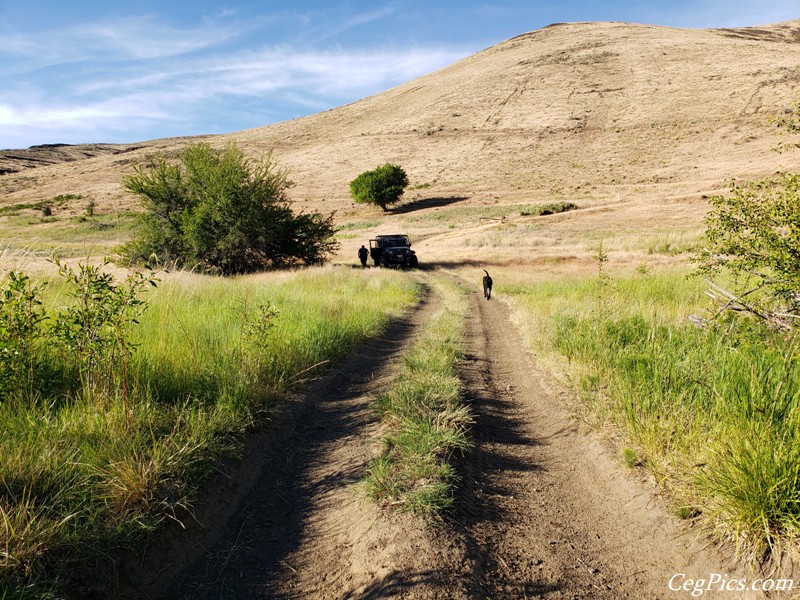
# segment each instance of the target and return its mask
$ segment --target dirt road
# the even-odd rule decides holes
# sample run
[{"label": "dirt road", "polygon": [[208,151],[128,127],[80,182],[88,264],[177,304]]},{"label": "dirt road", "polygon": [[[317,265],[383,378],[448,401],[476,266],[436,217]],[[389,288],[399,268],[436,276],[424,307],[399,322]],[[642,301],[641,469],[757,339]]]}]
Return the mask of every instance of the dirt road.
[{"label": "dirt road", "polygon": [[545,597],[550,598],[652,598],[681,597],[668,589],[669,579],[678,572],[693,578],[708,577],[711,572],[736,573],[733,565],[724,565],[721,557],[703,545],[664,510],[663,502],[653,496],[650,486],[625,468],[598,436],[582,431],[566,409],[568,398],[530,359],[509,319],[507,307],[497,299],[485,303],[476,292],[467,329],[469,354],[463,377],[478,418],[475,434],[478,449],[465,463],[463,488],[454,527],[465,537],[482,597],[503,598]]},{"label": "dirt road", "polygon": [[[360,481],[368,461],[377,451],[380,428],[368,404],[388,382],[402,353],[439,304],[433,297],[336,373],[317,384],[290,414],[280,444],[255,448],[242,463],[251,463],[235,491],[223,492],[227,504],[193,541],[196,551],[176,578],[167,571],[141,584],[132,596],[170,599],[311,598],[681,598],[690,594],[670,592],[667,581],[678,572],[694,579],[716,573],[744,576],[713,551],[695,540],[652,494],[649,484],[641,481],[617,459],[597,436],[582,431],[565,407],[564,392],[553,386],[524,351],[501,298],[484,301],[478,289],[470,295],[463,381],[476,418],[474,433],[477,448],[460,464],[463,480],[455,509],[440,528],[426,529],[411,516],[394,514],[365,500]],[[165,565],[175,556],[160,552]],[[718,597],[738,598],[728,591]]]}]

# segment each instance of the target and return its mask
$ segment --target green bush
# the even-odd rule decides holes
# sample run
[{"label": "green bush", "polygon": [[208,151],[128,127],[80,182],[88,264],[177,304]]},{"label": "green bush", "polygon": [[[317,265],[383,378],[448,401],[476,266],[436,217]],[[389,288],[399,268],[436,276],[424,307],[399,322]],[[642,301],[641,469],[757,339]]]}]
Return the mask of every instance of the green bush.
[{"label": "green bush", "polygon": [[[730,196],[716,196],[711,198],[711,208],[706,218],[706,238],[708,245],[697,258],[701,273],[712,277],[722,272],[732,277],[734,299],[728,291],[720,290],[726,302],[724,308],[747,311],[765,319],[785,330],[791,329],[796,323],[792,318],[800,316],[800,174],[782,173],[775,177],[739,184],[733,182]],[[800,107],[795,106],[784,119],[772,119],[782,135],[800,133]],[[800,143],[782,143],[775,150],[782,151],[800,147]]]},{"label": "green bush", "polygon": [[364,172],[350,182],[350,192],[355,202],[360,203],[373,204],[380,207],[385,211],[388,205],[396,203],[403,194],[408,182],[406,173],[400,166],[387,163],[373,170]]},{"label": "green bush", "polygon": [[30,387],[33,375],[36,345],[40,343],[44,335],[42,326],[45,316],[42,306],[41,295],[42,287],[33,285],[27,275],[12,270],[0,290],[0,401],[10,395]]},{"label": "green bush", "polygon": [[800,175],[787,173],[769,179],[732,185],[730,195],[711,197],[711,209],[706,218],[708,246],[700,258],[701,272],[712,276],[724,271],[732,275],[736,288],[732,291],[756,309],[769,309],[796,314],[800,308]]},{"label": "green bush", "polygon": [[796,417],[800,408],[800,379],[794,342],[752,320],[732,315],[707,331],[684,325],[658,325],[637,314],[625,317],[559,317],[556,326],[556,345],[568,357],[586,366],[595,382],[583,382],[588,401],[619,426],[631,450],[624,450],[626,462],[642,461],[673,494],[673,501],[714,525],[722,535],[736,541],[754,555],[760,556],[782,539],[796,539],[800,530],[800,426]]},{"label": "green bush", "polygon": [[123,283],[117,283],[111,274],[103,272],[100,266],[79,264],[77,270],[56,260],[60,275],[72,288],[70,294],[75,300],[71,306],[61,308],[57,313],[52,329],[53,337],[73,359],[78,368],[81,382],[87,394],[108,398],[120,390],[126,405],[126,415],[129,402],[129,390],[128,371],[135,347],[131,338],[131,330],[147,306],[140,294],[147,285],[157,285],[153,273],[148,276],[138,272],[130,273]]},{"label": "green bush", "polygon": [[294,214],[285,193],[292,184],[286,171],[279,168],[269,155],[261,162],[250,162],[238,147],[229,144],[224,151],[213,150],[208,144],[200,143],[188,147],[180,154],[180,164],[169,163],[165,157],[155,159],[124,180],[123,184],[126,189],[142,197],[145,210],[137,237],[122,249],[123,256],[134,262],[147,264],[154,259],[229,274],[247,273],[283,265],[320,263],[338,247],[332,215],[325,217],[317,212]]}]

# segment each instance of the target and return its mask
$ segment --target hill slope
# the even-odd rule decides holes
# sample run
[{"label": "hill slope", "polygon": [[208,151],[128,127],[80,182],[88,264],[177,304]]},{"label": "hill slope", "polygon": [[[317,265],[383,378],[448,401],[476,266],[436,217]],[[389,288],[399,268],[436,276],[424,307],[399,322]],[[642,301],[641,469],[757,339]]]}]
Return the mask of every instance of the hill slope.
[{"label": "hill slope", "polygon": [[[693,223],[702,212],[701,195],[721,189],[726,179],[764,176],[783,166],[798,165],[798,157],[771,152],[778,138],[768,121],[769,115],[780,114],[800,96],[800,20],[755,28],[694,30],[616,23],[559,24],[513,38],[431,74],[364,100],[309,117],[213,138],[214,145],[234,141],[255,157],[273,148],[278,161],[289,168],[297,184],[291,196],[306,208],[339,211],[340,220],[355,216],[348,195],[348,182],[362,171],[387,161],[403,164],[416,190],[409,193],[410,198],[460,197],[463,205],[567,199],[590,205],[627,200],[638,206],[663,206],[665,201],[693,204],[686,214]],[[52,165],[0,177],[3,205],[73,193],[96,200],[98,208],[132,206],[136,201],[123,193],[118,182],[137,160],[154,151],[175,149],[187,140],[175,139],[146,142],[123,156],[102,155],[66,165]]]}]

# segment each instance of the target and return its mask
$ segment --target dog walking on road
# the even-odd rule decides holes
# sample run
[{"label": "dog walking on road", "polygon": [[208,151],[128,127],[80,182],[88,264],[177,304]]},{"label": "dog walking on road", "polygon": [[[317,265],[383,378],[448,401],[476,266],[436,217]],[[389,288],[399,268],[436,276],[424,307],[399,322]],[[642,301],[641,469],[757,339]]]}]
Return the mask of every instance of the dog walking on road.
[{"label": "dog walking on road", "polygon": [[484,270],[485,275],[483,278],[483,287],[484,297],[488,300],[490,299],[492,291],[492,287],[493,283],[492,279],[488,272],[489,271]]}]

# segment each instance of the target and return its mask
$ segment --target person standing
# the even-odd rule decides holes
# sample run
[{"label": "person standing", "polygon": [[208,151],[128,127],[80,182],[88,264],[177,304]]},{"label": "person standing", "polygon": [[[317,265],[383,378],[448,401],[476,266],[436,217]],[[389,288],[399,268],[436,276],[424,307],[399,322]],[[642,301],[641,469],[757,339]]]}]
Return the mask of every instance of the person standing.
[{"label": "person standing", "polygon": [[367,261],[369,254],[369,252],[363,244],[358,251],[358,256],[362,265],[362,268],[365,268],[367,265]]}]

